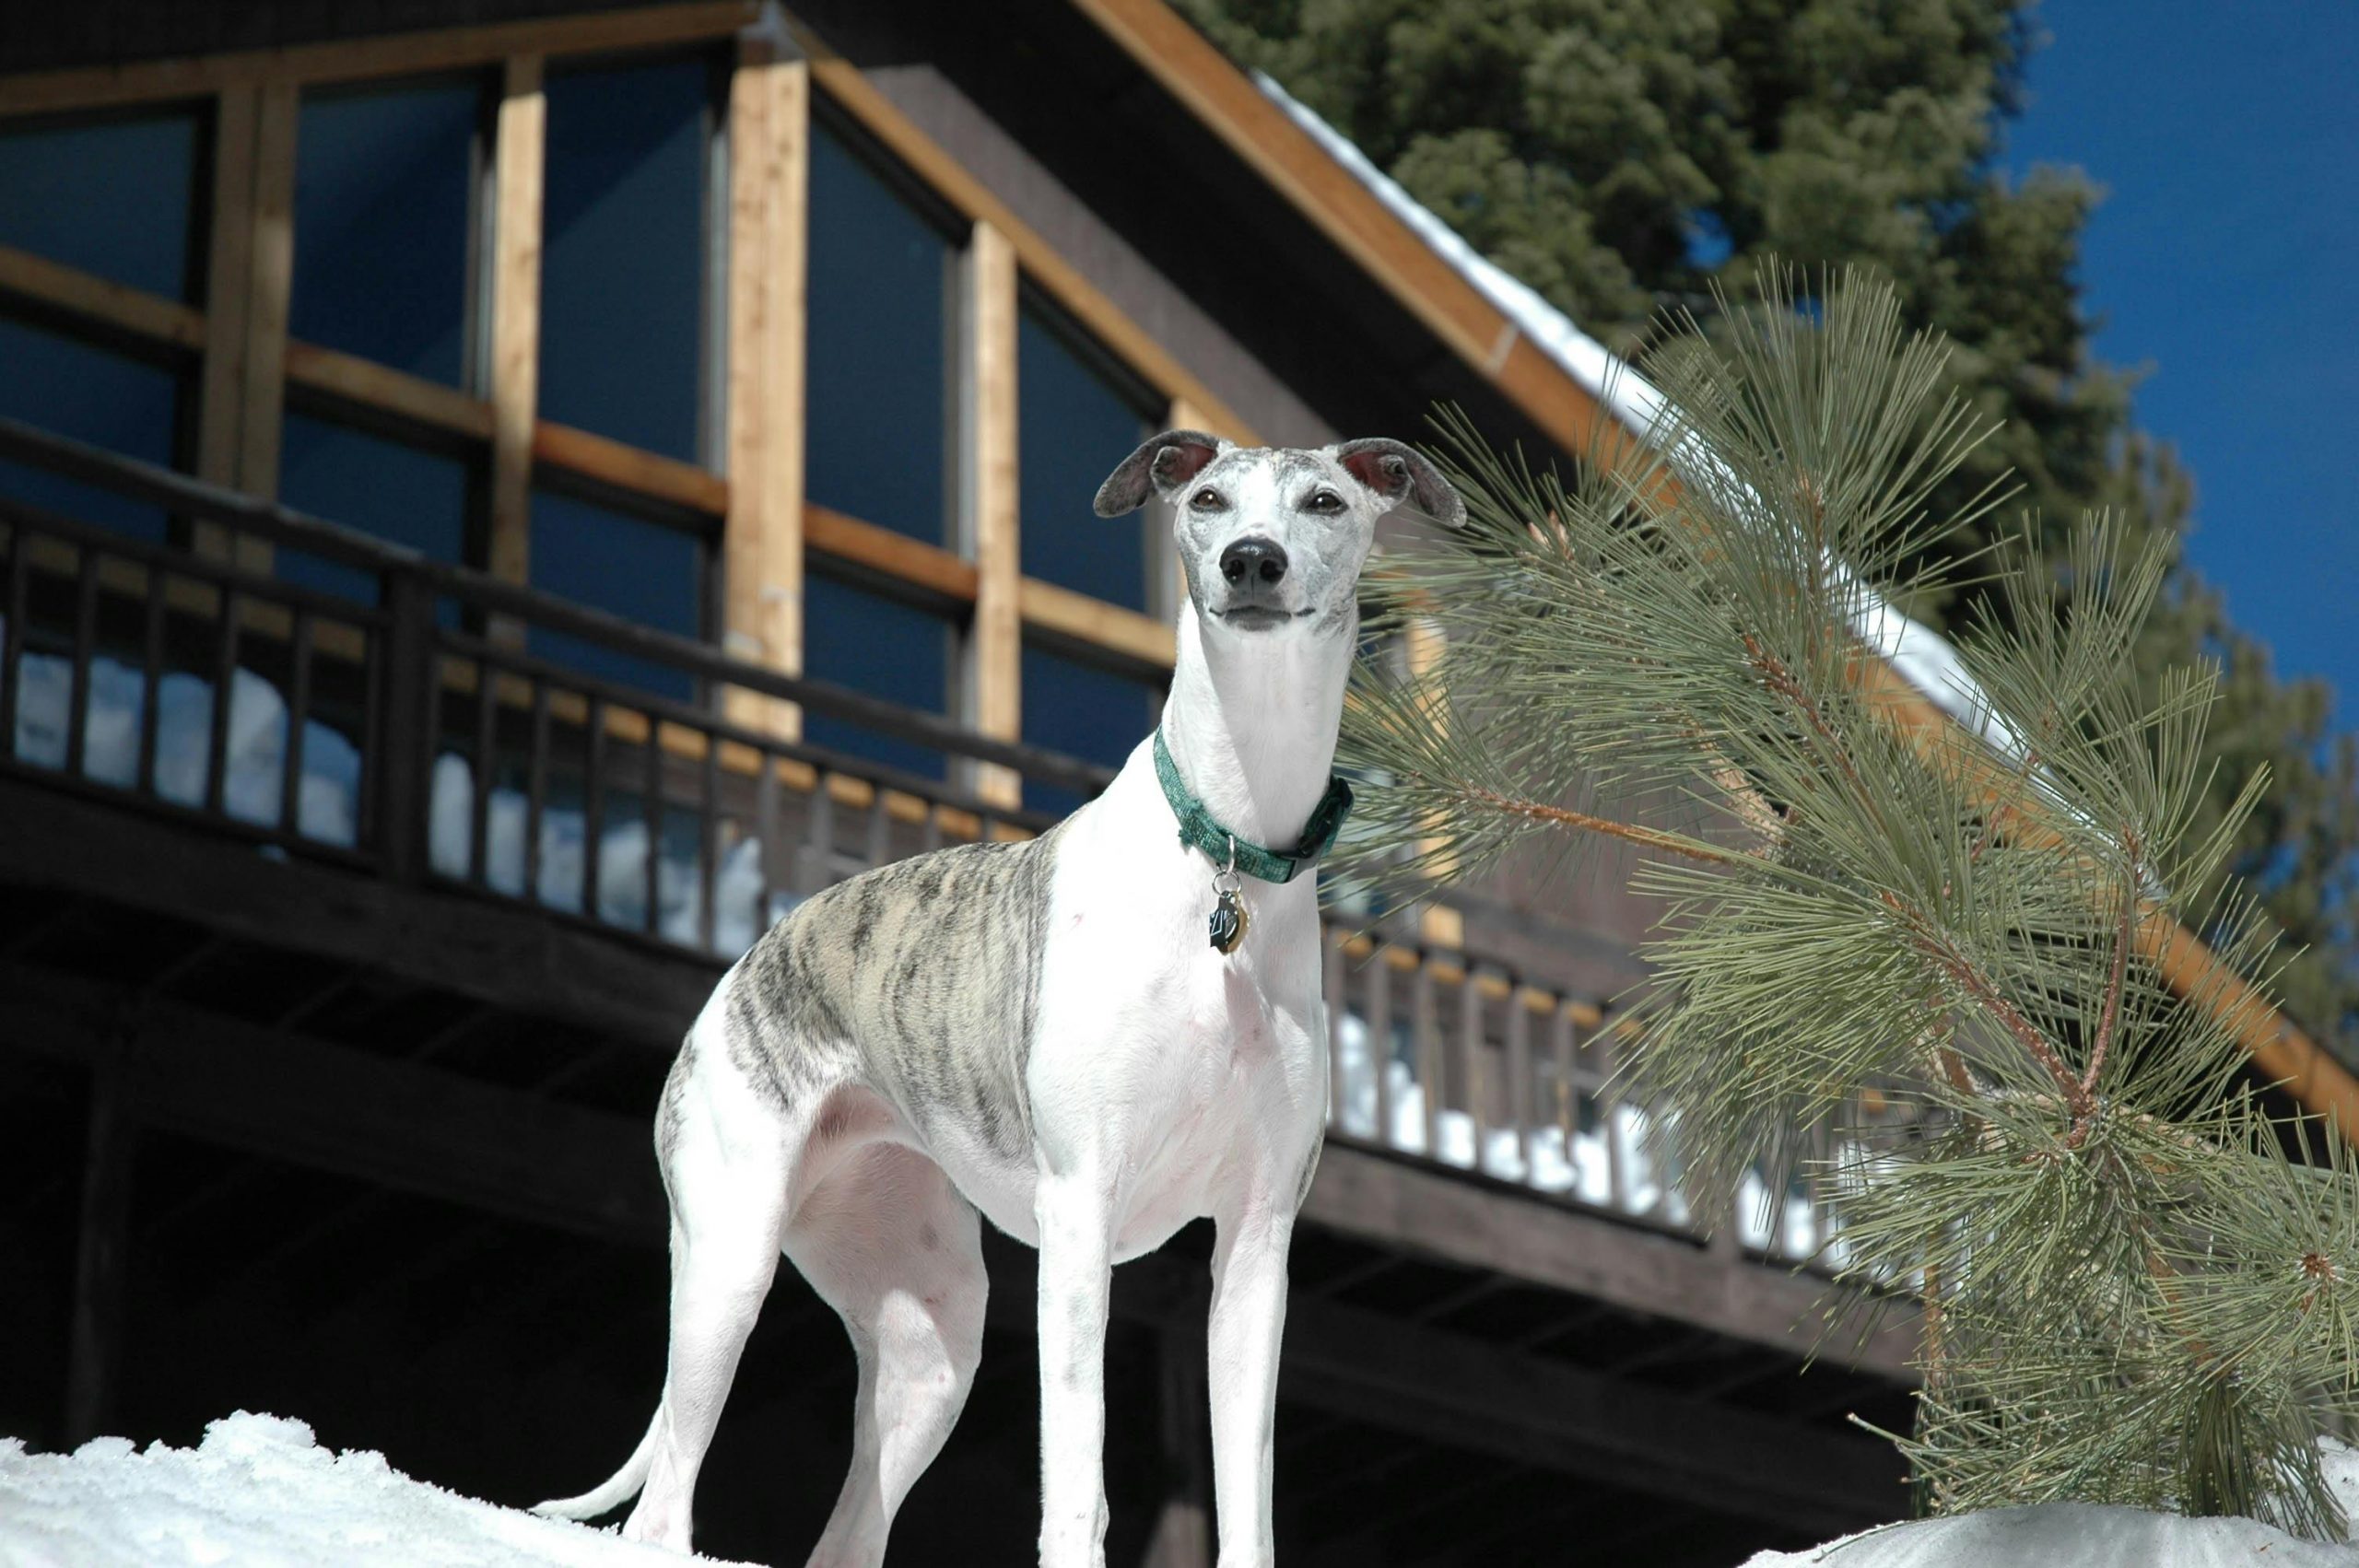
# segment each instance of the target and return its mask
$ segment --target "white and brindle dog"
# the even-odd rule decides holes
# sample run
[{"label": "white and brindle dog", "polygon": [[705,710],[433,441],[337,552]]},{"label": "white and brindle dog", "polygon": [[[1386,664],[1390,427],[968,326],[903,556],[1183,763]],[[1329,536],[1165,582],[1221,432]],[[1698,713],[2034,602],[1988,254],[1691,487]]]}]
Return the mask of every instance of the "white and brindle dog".
[{"label": "white and brindle dog", "polygon": [[[1321,1147],[1329,1085],[1315,877],[1306,868],[1337,825],[1332,760],[1358,626],[1356,586],[1380,517],[1402,506],[1455,524],[1463,506],[1432,465],[1400,442],[1367,439],[1315,451],[1240,449],[1198,432],[1175,430],[1148,440],[1117,468],[1096,497],[1100,516],[1133,512],[1155,491],[1171,502],[1190,598],[1179,617],[1176,673],[1156,735],[1141,743],[1102,795],[1034,841],[963,845],[879,868],[815,895],[769,931],[722,981],[686,1038],[661,1100],[655,1140],[671,1206],[670,1349],[661,1403],[638,1451],[598,1490],[538,1511],[588,1518],[640,1492],[626,1536],[688,1548],[692,1488],[781,1249],[844,1320],[859,1361],[851,1467],[811,1565],[879,1564],[896,1510],[947,1437],[978,1367],[987,1291],[978,1214],[1039,1249],[1043,1565],[1096,1568],[1105,1561],[1103,1357],[1112,1264],[1151,1251],[1197,1216],[1215,1221],[1208,1367],[1221,1565],[1271,1563],[1273,1407],[1291,1232]],[[1235,837],[1235,872],[1199,846]]]}]

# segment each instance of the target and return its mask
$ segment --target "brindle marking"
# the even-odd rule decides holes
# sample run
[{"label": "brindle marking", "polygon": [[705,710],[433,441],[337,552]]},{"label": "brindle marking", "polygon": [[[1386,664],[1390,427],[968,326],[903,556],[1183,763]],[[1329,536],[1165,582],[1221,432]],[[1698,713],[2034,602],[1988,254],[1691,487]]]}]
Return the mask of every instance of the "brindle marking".
[{"label": "brindle marking", "polygon": [[1024,1075],[1038,1019],[1040,970],[1048,934],[1049,900],[1061,825],[1027,843],[984,842],[950,848],[876,868],[813,896],[767,932],[741,962],[730,984],[725,1035],[733,1062],[783,1111],[847,1081],[865,1083],[886,1097],[921,1137],[945,1117],[978,1128],[988,1148],[1009,1160],[1027,1160],[1034,1139]]}]

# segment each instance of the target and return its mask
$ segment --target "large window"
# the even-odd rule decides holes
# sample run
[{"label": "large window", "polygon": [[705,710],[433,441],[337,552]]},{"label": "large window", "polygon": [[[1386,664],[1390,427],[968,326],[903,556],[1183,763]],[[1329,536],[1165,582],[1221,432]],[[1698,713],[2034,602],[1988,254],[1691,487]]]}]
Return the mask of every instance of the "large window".
[{"label": "large window", "polygon": [[710,67],[698,58],[553,75],[548,82],[540,346],[541,415],[683,462],[702,460],[708,189],[712,89]]},{"label": "large window", "polygon": [[[938,614],[828,577],[815,575],[806,579],[804,599],[805,673],[814,678],[855,687],[870,695],[913,708],[940,713],[947,708],[956,638],[951,623]],[[804,735],[812,742],[928,777],[942,778],[945,764],[942,753],[822,715],[809,713],[804,720]]]},{"label": "large window", "polygon": [[[1020,544],[1023,574],[1134,611],[1158,611],[1165,595],[1154,574],[1165,570],[1168,546],[1160,544],[1161,508],[1109,521],[1095,516],[1092,500],[1104,476],[1152,430],[1145,393],[1131,385],[1112,358],[1042,302],[1027,300],[1018,332]],[[1111,766],[1120,766],[1159,713],[1160,683],[1027,641],[1020,670],[1024,740]],[[1067,812],[1080,802],[1070,791],[1027,781],[1024,803],[1043,811]]]},{"label": "large window", "polygon": [[[689,531],[564,494],[542,489],[534,496],[530,546],[532,586],[655,629],[694,638],[704,632],[704,544]],[[686,676],[609,649],[559,636],[537,639],[534,649],[586,672],[686,701],[693,696],[694,685]]]},{"label": "large window", "polygon": [[202,229],[194,213],[198,154],[203,139],[194,110],[0,127],[0,241],[112,282],[172,299],[189,299],[196,281]]},{"label": "large window", "polygon": [[463,382],[468,364],[470,307],[484,110],[480,83],[462,81],[306,94],[299,114],[294,205],[296,247],[289,310],[290,335],[452,386]]},{"label": "large window", "polygon": [[[458,457],[434,452],[301,413],[288,412],[283,430],[280,497],[288,507],[377,535],[439,561],[456,564],[470,560],[471,465]],[[320,559],[282,549],[276,562],[278,576],[371,603],[378,590],[374,577]]]},{"label": "large window", "polygon": [[[84,273],[176,301],[187,299],[196,284],[203,230],[194,212],[198,151],[204,140],[195,111],[0,125],[0,242]],[[159,345],[139,345],[52,318],[0,308],[0,414],[151,462],[170,466],[186,454],[191,359]],[[16,465],[0,464],[0,486],[18,497],[152,541],[165,537],[167,519],[157,509]]]},{"label": "large window", "polygon": [[[1102,475],[1183,397],[1210,405],[1203,390],[841,61],[790,65],[731,53],[729,27],[686,14],[626,53],[571,53],[561,18],[526,58],[478,29],[446,33],[435,76],[352,79],[349,56],[293,49],[195,99],[0,121],[0,413],[146,461],[200,470],[437,560],[520,575],[530,586],[675,635],[718,637],[717,610],[765,618],[724,628],[745,648],[907,708],[964,721],[1021,712],[1020,739],[1117,766],[1154,722],[1170,655],[1168,547],[1149,519],[1097,520],[1089,504]],[[172,531],[162,510],[2,465],[0,491],[158,542]],[[686,702],[703,698],[698,681],[541,629],[524,646],[590,674]],[[807,740],[931,778],[965,777],[941,751],[806,710]],[[370,575],[251,539],[234,545],[241,564],[355,601],[374,598]],[[799,471],[806,524],[798,562],[737,532],[792,515],[776,484]],[[808,90],[774,93],[746,71],[797,71]],[[741,561],[766,575],[752,593],[718,579]],[[1075,797],[1033,788],[1023,804],[1062,811]],[[464,628],[514,647],[509,616]],[[800,571],[800,621],[773,614]],[[185,93],[189,75],[156,68],[158,93]],[[221,530],[190,529],[185,544],[229,549]],[[801,189],[805,209],[787,213],[771,197]],[[1004,806],[997,773],[972,778]]]},{"label": "large window", "polygon": [[840,135],[816,121],[812,128],[809,170],[806,481],[811,501],[933,544],[950,538],[949,414],[951,298],[957,252],[942,232]]}]

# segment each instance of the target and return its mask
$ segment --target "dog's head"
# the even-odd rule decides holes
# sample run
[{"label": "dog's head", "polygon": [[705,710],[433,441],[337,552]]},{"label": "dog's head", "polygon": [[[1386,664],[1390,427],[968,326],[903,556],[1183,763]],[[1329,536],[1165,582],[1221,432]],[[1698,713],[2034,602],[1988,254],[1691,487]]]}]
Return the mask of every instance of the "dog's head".
[{"label": "dog's head", "polygon": [[1465,508],[1452,487],[1427,461],[1402,442],[1376,437],[1319,449],[1243,449],[1203,432],[1174,429],[1150,439],[1117,466],[1096,495],[1096,512],[1109,518],[1133,511],[1155,493],[1173,504],[1176,540],[1193,602],[1207,630],[1242,636],[1336,628],[1351,615],[1356,584],[1380,518],[1404,506],[1449,526],[1462,524]]}]

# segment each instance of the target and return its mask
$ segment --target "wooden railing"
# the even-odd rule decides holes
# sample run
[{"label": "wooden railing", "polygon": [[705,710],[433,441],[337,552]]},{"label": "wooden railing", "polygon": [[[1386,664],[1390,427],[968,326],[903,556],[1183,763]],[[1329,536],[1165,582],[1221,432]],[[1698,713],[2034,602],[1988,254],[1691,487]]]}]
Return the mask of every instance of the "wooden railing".
[{"label": "wooden railing", "polygon": [[[252,548],[203,553],[144,542],[0,496],[0,768],[75,791],[98,791],[287,852],[538,907],[548,916],[727,960],[798,900],[865,868],[954,841],[1029,836],[1050,819],[991,803],[958,779],[980,764],[1093,795],[1111,773],[1057,753],[985,738],[947,719],[741,662],[705,646],[411,553],[333,524],[0,418],[0,461],[29,464],[194,524],[263,542],[282,574],[302,560],[335,567],[351,591],[333,593],[237,563],[266,558]],[[1518,1188],[1639,1226],[1695,1237],[1711,1215],[1684,1190],[1673,1140],[1652,1139],[1649,1111],[1610,1088],[1617,1030],[1594,1000],[1459,949],[1427,948],[1393,922],[1335,921],[1325,933],[1332,1137]],[[1806,1187],[1776,1204],[1758,1190],[1738,1195],[1722,1249],[1796,1261],[1825,1242],[1826,1206]],[[764,704],[788,703],[943,758],[938,776],[909,772],[731,720]]]}]

